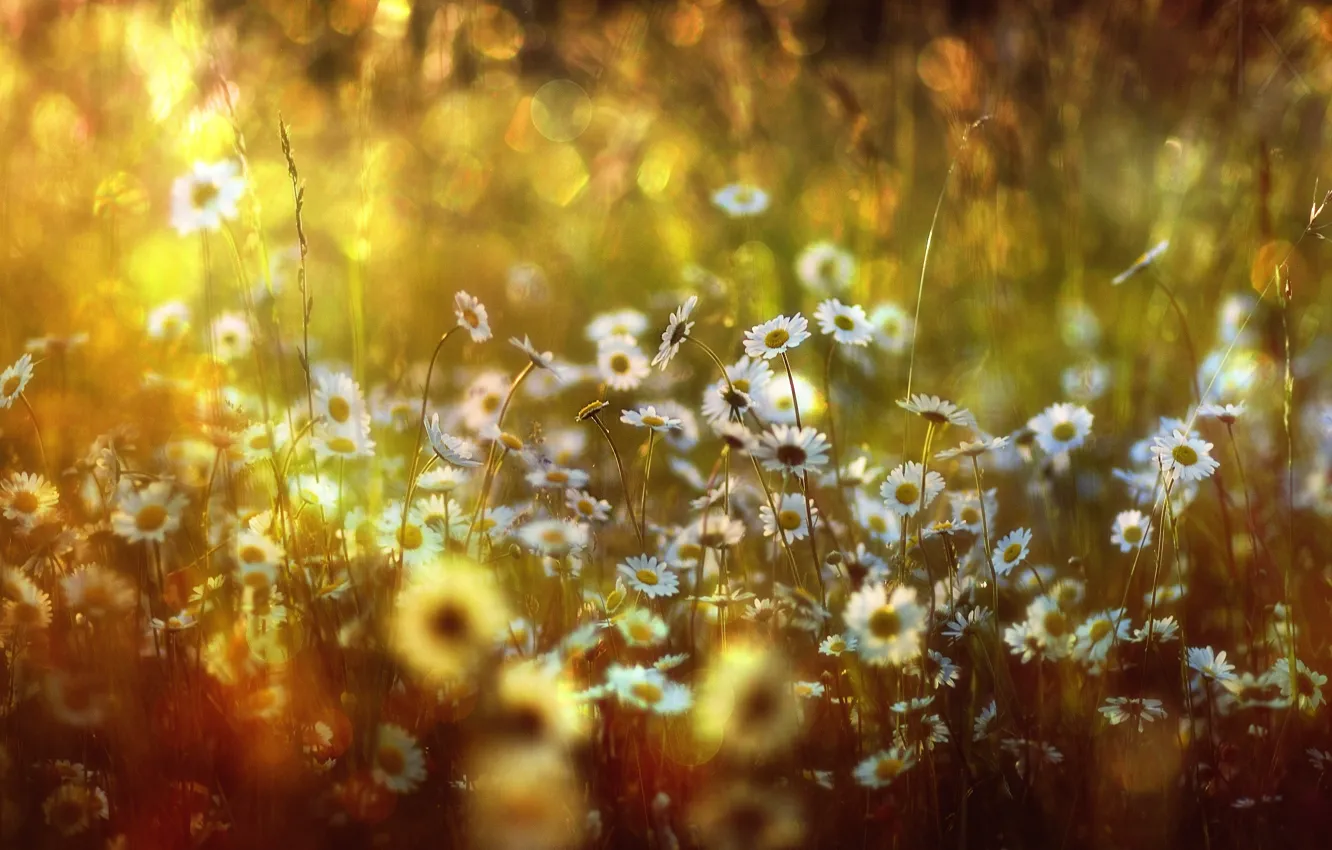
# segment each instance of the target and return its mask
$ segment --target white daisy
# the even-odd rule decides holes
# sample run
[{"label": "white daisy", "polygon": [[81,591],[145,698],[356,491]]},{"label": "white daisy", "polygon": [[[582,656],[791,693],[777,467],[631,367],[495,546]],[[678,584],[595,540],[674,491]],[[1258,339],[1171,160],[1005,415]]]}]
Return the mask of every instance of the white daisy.
[{"label": "white daisy", "polygon": [[6,409],[12,406],[17,399],[24,391],[34,372],[34,366],[31,354],[24,354],[14,363],[0,373],[0,409]]},{"label": "white daisy", "polygon": [[969,410],[959,407],[953,403],[935,396],[916,394],[905,400],[896,401],[898,406],[923,418],[937,426],[947,424],[975,428],[977,423]]},{"label": "white daisy", "polygon": [[348,374],[315,369],[313,397],[315,416],[324,420],[330,427],[338,429],[369,428],[370,418],[360,388]]},{"label": "white daisy", "polygon": [[597,365],[599,376],[611,389],[623,392],[635,389],[648,376],[650,369],[648,360],[632,337],[624,336],[617,336],[604,339],[598,348]]},{"label": "white daisy", "polygon": [[818,241],[807,246],[796,259],[796,272],[798,277],[807,288],[816,293],[832,293],[844,291],[854,278],[856,270],[856,261],[850,253],[828,241]]},{"label": "white daisy", "polygon": [[439,458],[452,465],[465,468],[481,466],[480,450],[468,440],[445,433],[441,428],[439,422],[439,415],[435,412],[425,424],[426,433],[432,449]]},{"label": "white daisy", "polygon": [[537,349],[528,336],[524,335],[521,340],[515,337],[509,339],[510,344],[525,354],[536,368],[553,372],[558,379],[560,376],[555,366],[555,357],[552,351],[541,351]]},{"label": "white daisy", "polygon": [[15,472],[0,487],[0,510],[5,518],[15,522],[21,533],[29,532],[50,519],[59,501],[59,492],[41,474]]},{"label": "white daisy", "polygon": [[607,670],[607,687],[622,704],[664,715],[680,714],[689,709],[693,702],[692,694],[687,686],[669,681],[660,669],[638,666],[628,667],[613,663]]},{"label": "white daisy", "polygon": [[1124,609],[1114,609],[1099,612],[1091,616],[1076,630],[1075,637],[1074,653],[1076,657],[1092,664],[1099,664],[1105,661],[1111,647],[1116,641],[1128,642],[1130,623],[1124,615]]},{"label": "white daisy", "polygon": [[372,777],[374,782],[396,794],[405,794],[414,791],[427,777],[425,757],[416,739],[400,726],[392,723],[381,723],[378,727],[372,763]]},{"label": "white daisy", "polygon": [[211,329],[214,356],[221,362],[231,362],[245,357],[250,352],[252,336],[249,323],[242,314],[234,312],[225,312],[217,316],[212,324]]},{"label": "white daisy", "polygon": [[816,471],[826,463],[829,445],[825,436],[809,426],[801,429],[785,425],[775,425],[761,436],[759,445],[753,452],[765,469],[772,471],[780,470],[796,476],[808,471]]},{"label": "white daisy", "polygon": [[130,542],[148,541],[163,542],[166,536],[179,528],[182,512],[186,503],[186,497],[182,494],[175,494],[170,483],[158,480],[136,490],[130,487],[124,487],[120,490],[111,519],[113,531]]},{"label": "white daisy", "polygon": [[1241,402],[1237,404],[1218,404],[1210,403],[1201,405],[1197,412],[1199,416],[1217,419],[1227,425],[1233,425],[1242,415],[1245,411],[1245,404]]},{"label": "white daisy", "polygon": [[1145,547],[1151,543],[1151,518],[1139,510],[1129,510],[1118,513],[1112,526],[1111,543],[1118,546],[1121,552],[1126,553],[1137,547]]},{"label": "white daisy", "polygon": [[675,596],[679,588],[679,579],[668,563],[651,556],[632,556],[618,566],[619,573],[624,576],[630,588],[638,591],[651,598]]},{"label": "white daisy", "polygon": [[1124,723],[1136,721],[1137,731],[1142,732],[1145,724],[1168,716],[1159,699],[1113,697],[1107,699],[1105,704],[1098,709],[1112,726]]},{"label": "white daisy", "polygon": [[1327,684],[1328,678],[1307,667],[1302,660],[1296,659],[1296,674],[1292,677],[1288,658],[1283,657],[1277,660],[1269,672],[1271,679],[1279,688],[1282,696],[1288,702],[1294,699],[1298,708],[1311,714],[1324,702],[1322,687]]},{"label": "white daisy", "polygon": [[458,291],[454,297],[455,308],[454,312],[458,322],[458,326],[467,330],[473,342],[481,343],[491,338],[491,331],[488,321],[488,314],[484,305],[476,298],[465,291]]},{"label": "white daisy", "polygon": [[833,336],[834,340],[840,344],[860,346],[867,346],[873,337],[873,328],[868,319],[863,308],[857,305],[846,306],[836,299],[831,299],[821,303],[816,309],[814,316],[824,334]]},{"label": "white daisy", "polygon": [[807,331],[808,322],[799,312],[792,317],[780,316],[755,326],[745,333],[744,346],[746,355],[752,358],[773,359],[797,347],[811,336]]},{"label": "white daisy", "polygon": [[[911,516],[928,507],[944,489],[945,485],[943,478],[937,472],[931,471],[926,472],[919,462],[909,461],[893,470],[880,488],[880,494],[888,509],[898,517]],[[922,479],[925,485],[922,493]]]},{"label": "white daisy", "polygon": [[598,314],[589,321],[585,333],[587,340],[597,344],[603,339],[613,336],[629,336],[635,339],[645,331],[648,325],[648,318],[638,310],[626,308]]},{"label": "white daisy", "polygon": [[769,195],[763,190],[753,185],[741,183],[732,183],[715,192],[712,197],[713,204],[733,218],[741,218],[755,216],[765,211],[769,205]]},{"label": "white daisy", "polygon": [[569,554],[586,548],[588,541],[587,525],[554,519],[541,519],[528,522],[518,531],[519,539],[530,549],[548,557],[563,557]]},{"label": "white daisy", "polygon": [[798,493],[790,493],[781,495],[775,517],[772,509],[766,504],[760,506],[759,511],[765,538],[777,535],[779,526],[787,540],[801,540],[808,536],[810,531],[806,511],[806,506],[814,517],[818,518],[818,512],[811,501],[807,501],[803,495]]},{"label": "white daisy", "polygon": [[596,498],[586,491],[572,488],[565,491],[565,506],[583,522],[605,522],[610,518],[612,507],[608,501]]},{"label": "white daisy", "polygon": [[664,620],[646,608],[635,608],[616,618],[615,623],[616,627],[629,646],[636,647],[657,645],[665,641],[670,631]]},{"label": "white daisy", "polygon": [[171,223],[180,235],[187,235],[196,231],[220,229],[224,220],[237,218],[238,202],[244,193],[246,185],[238,164],[230,159],[214,163],[195,162],[190,172],[174,181],[171,194]]},{"label": "white daisy", "polygon": [[688,337],[695,323],[689,318],[698,301],[697,296],[691,295],[678,310],[672,313],[665,330],[662,334],[659,349],[651,362],[651,366],[659,366],[663,371],[678,352],[681,345]]},{"label": "white daisy", "polygon": [[1158,436],[1154,438],[1152,452],[1168,479],[1186,482],[1199,481],[1210,476],[1220,465],[1210,454],[1213,444],[1187,435],[1182,431],[1176,430],[1168,437]]},{"label": "white daisy", "polygon": [[858,784],[864,787],[877,789],[887,787],[914,765],[914,757],[909,749],[902,747],[893,747],[870,756],[858,764],[853,774]]},{"label": "white daisy", "polygon": [[635,427],[649,428],[654,431],[662,432],[679,429],[682,423],[680,419],[666,416],[658,412],[655,406],[649,405],[633,410],[623,410],[620,421]]},{"label": "white daisy", "polygon": [[912,315],[897,304],[889,302],[878,305],[870,314],[869,320],[876,332],[875,337],[876,343],[892,354],[899,355],[907,351],[914,336],[915,323]]},{"label": "white daisy", "polygon": [[898,586],[889,597],[883,585],[866,585],[850,597],[843,615],[847,628],[857,637],[857,653],[870,664],[881,666],[902,664],[918,656],[921,650],[921,635],[926,626],[927,611],[916,602],[917,595],[915,589],[905,586]]},{"label": "white daisy", "polygon": [[1034,434],[1036,441],[1047,454],[1053,455],[1072,450],[1081,446],[1090,433],[1094,417],[1085,407],[1066,403],[1056,403],[1028,421],[1027,426]]},{"label": "white daisy", "polygon": [[821,654],[835,657],[847,652],[855,651],[857,644],[857,640],[854,635],[829,635],[820,643],[819,650]]},{"label": "white daisy", "polygon": [[1231,681],[1237,678],[1234,672],[1235,667],[1227,662],[1225,650],[1215,654],[1211,646],[1205,647],[1188,647],[1186,653],[1188,666],[1205,678],[1221,682]]},{"label": "white daisy", "polygon": [[190,328],[191,312],[187,305],[179,301],[171,301],[162,304],[152,310],[146,318],[145,329],[150,339],[161,341],[172,341],[182,338]]},{"label": "white daisy", "polygon": [[1030,551],[1029,546],[1032,539],[1032,533],[1030,529],[1020,528],[1009,533],[999,540],[993,551],[994,557],[993,561],[996,574],[1001,577],[1006,576],[1016,567],[1023,563],[1028,556]]}]

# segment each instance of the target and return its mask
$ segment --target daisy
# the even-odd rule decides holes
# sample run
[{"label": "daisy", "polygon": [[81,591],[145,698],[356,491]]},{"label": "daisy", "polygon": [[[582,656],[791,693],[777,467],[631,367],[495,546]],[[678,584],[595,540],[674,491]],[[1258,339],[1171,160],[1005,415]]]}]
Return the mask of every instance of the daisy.
[{"label": "daisy", "polygon": [[1283,658],[1277,660],[1269,672],[1272,681],[1279,687],[1281,695],[1288,702],[1294,699],[1298,708],[1311,715],[1324,701],[1322,686],[1328,682],[1327,677],[1307,667],[1302,660],[1296,660],[1296,675],[1292,678],[1288,658]]},{"label": "daisy", "polygon": [[138,600],[138,595],[133,585],[115,572],[92,562],[61,578],[61,587],[67,602],[71,608],[82,613],[93,621],[119,615],[133,609]]},{"label": "daisy", "polygon": [[480,453],[476,446],[466,439],[452,436],[442,430],[439,423],[439,416],[436,412],[424,424],[427,436],[433,451],[441,459],[454,466],[466,468],[481,466]]},{"label": "daisy", "polygon": [[1155,436],[1151,450],[1167,479],[1187,482],[1198,481],[1209,477],[1220,465],[1210,454],[1213,444],[1187,435],[1182,431],[1175,429],[1170,437]]},{"label": "daisy", "polygon": [[742,419],[756,401],[764,397],[764,392],[772,382],[773,375],[770,365],[764,360],[742,356],[739,360],[725,368],[726,380],[720,379],[708,386],[703,395],[703,414],[709,421],[716,422],[733,418]]},{"label": "daisy", "polygon": [[998,503],[996,490],[990,489],[981,496],[975,491],[962,491],[950,493],[949,503],[952,513],[952,519],[955,524],[974,533],[984,531],[985,517],[997,515]]},{"label": "daisy", "polygon": [[166,536],[179,528],[182,513],[187,500],[184,494],[173,494],[172,484],[157,480],[138,490],[128,487],[122,488],[116,502],[116,508],[111,518],[113,532],[131,542],[150,541],[162,543]]},{"label": "daisy", "polygon": [[241,585],[258,590],[271,587],[276,580],[278,568],[284,557],[284,553],[281,547],[267,536],[249,528],[243,528],[237,535],[233,547],[233,554],[240,572]]},{"label": "daisy", "polygon": [[773,319],[755,326],[745,333],[744,346],[746,355],[752,358],[773,359],[798,346],[812,336],[807,332],[808,322],[799,312],[792,317],[780,315]]},{"label": "daisy", "polygon": [[52,606],[49,596],[23,573],[13,570],[3,573],[3,595],[11,598],[4,603],[3,616],[0,620],[0,631],[8,634],[14,627],[25,627],[40,631],[50,626],[52,619]]},{"label": "daisy", "polygon": [[586,485],[589,479],[588,473],[582,470],[562,467],[542,459],[537,459],[536,468],[525,476],[527,481],[534,489],[557,489],[580,488]]},{"label": "daisy", "polygon": [[633,338],[626,336],[617,336],[604,339],[598,348],[597,365],[600,378],[612,389],[618,391],[630,391],[638,387],[650,372],[649,362]]},{"label": "daisy", "polygon": [[856,271],[856,261],[850,253],[828,241],[818,241],[807,246],[796,259],[796,274],[809,290],[819,293],[843,291],[851,283]]},{"label": "daisy", "polygon": [[555,519],[540,519],[525,524],[519,531],[519,538],[528,548],[545,556],[560,558],[587,547],[588,537],[587,527],[581,524]]},{"label": "daisy", "polygon": [[1115,609],[1100,612],[1091,616],[1076,630],[1075,636],[1074,655],[1081,659],[1095,665],[1105,661],[1111,647],[1116,641],[1125,642],[1129,640],[1130,623],[1124,616],[1124,609]]},{"label": "daisy", "polygon": [[617,664],[611,664],[607,671],[607,686],[622,704],[664,715],[680,714],[689,709],[693,702],[692,694],[687,686],[669,681],[661,670],[654,668],[646,668],[638,665],[627,667]]},{"label": "daisy", "polygon": [[847,652],[855,651],[857,644],[856,638],[852,635],[829,635],[820,643],[819,650],[821,654],[835,657]]},{"label": "daisy", "polygon": [[1159,699],[1112,697],[1107,699],[1105,704],[1098,709],[1112,726],[1136,720],[1138,732],[1142,732],[1145,724],[1168,716]]},{"label": "daisy", "polygon": [[160,305],[152,310],[146,318],[146,331],[150,339],[161,341],[172,341],[182,338],[190,328],[191,312],[187,305],[179,301],[171,301]]},{"label": "daisy", "polygon": [[[1143,627],[1134,629],[1133,642],[1141,643],[1147,640],[1148,634],[1150,634],[1154,645],[1173,641],[1178,638],[1179,624],[1172,615],[1152,620]],[[1146,604],[1151,605],[1150,594],[1148,594],[1148,598],[1144,600]]]},{"label": "daisy", "polygon": [[914,765],[914,759],[909,749],[901,747],[893,747],[874,754],[858,764],[853,774],[858,784],[862,786],[875,789],[887,787]]},{"label": "daisy", "polygon": [[973,723],[973,741],[979,742],[988,736],[990,728],[997,716],[997,702],[993,698],[980,712]]},{"label": "daisy", "polygon": [[21,533],[31,531],[51,518],[53,512],[59,501],[58,491],[40,474],[16,472],[0,486],[0,510],[5,518],[15,522]]},{"label": "daisy", "polygon": [[397,596],[389,631],[389,645],[406,668],[428,683],[443,684],[457,680],[468,673],[495,644],[495,636],[509,623],[506,607],[489,571],[460,559],[435,560],[424,568],[412,571]]},{"label": "daisy", "polygon": [[878,666],[899,665],[918,656],[920,652],[920,636],[926,625],[927,611],[916,602],[916,590],[906,586],[898,586],[889,597],[883,585],[866,585],[850,597],[843,615],[847,627],[857,638],[857,653],[869,663]]},{"label": "daisy", "polygon": [[870,314],[869,321],[876,331],[875,336],[876,343],[892,354],[899,355],[907,351],[914,336],[915,323],[912,315],[895,303],[884,303],[877,306]]},{"label": "daisy", "polygon": [[392,723],[381,723],[378,727],[372,765],[372,777],[374,782],[396,794],[405,794],[414,791],[427,777],[425,757],[416,739],[400,726]]},{"label": "daisy", "polygon": [[615,625],[629,646],[653,646],[665,641],[670,631],[664,620],[645,608],[635,608],[615,620]]},{"label": "daisy", "polygon": [[997,575],[1001,577],[1006,576],[1016,567],[1023,563],[1028,556],[1030,551],[1029,546],[1032,539],[1032,533],[1030,529],[1020,528],[1009,533],[999,540],[994,549],[994,566]]},{"label": "daisy", "polygon": [[854,513],[857,522],[869,532],[873,539],[886,545],[892,545],[901,540],[902,528],[901,519],[883,501],[861,492],[855,492]]},{"label": "daisy", "polygon": [[[880,494],[888,509],[899,518],[911,516],[928,507],[944,489],[945,485],[943,478],[937,472],[931,471],[926,472],[919,462],[909,461],[893,470],[881,486]],[[924,479],[924,492],[920,489]]]},{"label": "daisy", "polygon": [[953,641],[962,640],[968,636],[981,634],[988,628],[987,624],[990,618],[990,609],[979,607],[966,611],[959,610],[954,612],[952,618],[945,623],[943,630],[943,635]]},{"label": "daisy", "polygon": [[832,336],[837,343],[858,346],[867,346],[873,337],[873,328],[868,319],[863,308],[857,305],[847,306],[834,298],[821,303],[815,311],[814,316],[823,334]]},{"label": "daisy", "polygon": [[714,423],[714,429],[721,440],[733,451],[742,455],[754,452],[759,447],[759,440],[744,424],[738,421],[728,421],[730,422]]},{"label": "daisy", "polygon": [[525,354],[535,368],[556,372],[553,352],[547,351],[543,352],[538,350],[527,335],[520,340],[514,336],[509,339],[509,343]]},{"label": "daisy", "polygon": [[465,291],[458,291],[454,297],[455,308],[454,312],[458,322],[457,326],[466,329],[474,343],[486,342],[491,336],[491,330],[488,321],[488,315],[485,306],[476,298]]},{"label": "daisy", "polygon": [[608,501],[597,498],[585,491],[577,489],[567,489],[565,495],[566,499],[565,503],[567,508],[577,516],[582,522],[606,522],[610,517],[612,507]]},{"label": "daisy", "polygon": [[315,417],[321,417],[330,427],[340,429],[369,428],[370,417],[360,388],[349,374],[316,370],[313,395]]},{"label": "daisy", "polygon": [[1237,404],[1226,404],[1222,405],[1210,403],[1201,405],[1198,409],[1197,414],[1203,417],[1214,418],[1229,426],[1233,425],[1242,415],[1245,411],[1245,404],[1241,402]]},{"label": "daisy", "polygon": [[975,458],[992,451],[997,451],[1006,447],[1011,439],[1007,436],[995,437],[983,437],[981,439],[961,442],[957,447],[939,452],[934,456],[940,460],[949,460],[959,457]]},{"label": "daisy", "polygon": [[645,331],[648,325],[648,319],[642,312],[632,309],[621,309],[602,313],[593,317],[588,324],[585,333],[587,340],[597,344],[603,339],[613,336],[628,336],[636,338]]},{"label": "daisy", "polygon": [[375,442],[369,437],[369,429],[361,426],[336,428],[324,425],[316,428],[316,435],[313,441],[313,446],[318,457],[322,459],[335,458],[350,460],[372,457],[374,453]]},{"label": "daisy", "polygon": [[816,471],[826,463],[829,446],[825,436],[809,426],[801,429],[785,425],[776,425],[760,437],[760,444],[752,453],[760,460],[764,468],[774,472],[779,470],[794,475],[800,475],[807,471]]},{"label": "daisy", "polygon": [[668,563],[651,556],[632,556],[618,566],[619,573],[624,576],[630,588],[638,591],[651,598],[667,597],[675,595],[679,588],[679,579]]},{"label": "daisy", "polygon": [[13,364],[0,373],[0,409],[10,408],[23,392],[34,373],[33,361],[30,354],[24,354]]},{"label": "daisy", "polygon": [[235,312],[223,312],[212,322],[211,333],[213,345],[213,354],[220,362],[228,363],[245,357],[250,351],[252,337],[248,321],[243,315]]},{"label": "daisy", "polygon": [[821,682],[799,681],[795,681],[793,685],[792,689],[795,696],[799,699],[814,699],[821,698],[825,692],[825,687]]},{"label": "daisy", "polygon": [[[1059,606],[1055,600],[1047,596],[1041,596],[1031,602],[1026,609],[1027,618],[1020,633],[1013,636],[1022,638],[1022,653],[1030,653],[1032,648],[1027,646],[1026,641],[1030,640],[1036,653],[1041,657],[1054,660],[1067,657],[1072,650],[1075,639],[1075,633],[1069,617]],[[1013,645],[1006,629],[1005,640]]]},{"label": "daisy", "polygon": [[755,216],[765,211],[769,205],[769,195],[763,190],[753,185],[741,183],[732,183],[715,192],[712,197],[712,203],[733,218],[741,218]]},{"label": "daisy", "polygon": [[1220,682],[1232,681],[1237,678],[1234,672],[1235,667],[1227,662],[1225,650],[1215,654],[1211,646],[1205,647],[1189,647],[1186,652],[1188,666],[1205,678]]},{"label": "daisy", "polygon": [[1150,517],[1137,510],[1118,512],[1112,528],[1111,543],[1118,546],[1121,552],[1126,553],[1130,551],[1135,547],[1145,547],[1151,543],[1151,522]]},{"label": "daisy", "polygon": [[649,405],[633,410],[623,410],[619,421],[635,427],[648,428],[657,432],[664,432],[681,428],[682,423],[680,419],[666,416],[658,412],[655,406]]},{"label": "daisy", "polygon": [[919,394],[906,399],[897,401],[898,406],[923,418],[935,425],[955,425],[975,428],[976,424],[975,419],[971,412],[939,397]]},{"label": "daisy", "polygon": [[691,295],[678,310],[672,313],[665,330],[662,334],[659,348],[651,362],[651,366],[659,366],[663,371],[677,354],[681,345],[688,337],[695,323],[688,319],[698,302],[697,296]]},{"label": "daisy", "polygon": [[190,172],[174,181],[171,194],[171,223],[181,236],[202,230],[219,230],[224,220],[237,218],[238,202],[244,193],[246,185],[238,164],[229,159],[210,164],[196,161]]},{"label": "daisy", "polygon": [[959,680],[960,668],[949,658],[934,650],[928,650],[926,654],[917,658],[913,665],[913,672],[919,673],[929,681],[932,688],[949,687],[956,687]]},{"label": "daisy", "polygon": [[269,461],[284,451],[289,441],[290,433],[285,421],[271,424],[263,422],[255,422],[245,428],[236,439],[246,464],[253,465]]},{"label": "daisy", "polygon": [[761,505],[759,511],[765,537],[776,536],[780,527],[787,540],[801,540],[808,536],[810,532],[806,508],[813,517],[818,517],[818,511],[813,506],[812,500],[808,500],[800,493],[789,493],[781,496],[775,517],[772,509],[767,505]]},{"label": "daisy", "polygon": [[1080,447],[1090,433],[1094,417],[1085,407],[1066,403],[1056,403],[1028,421],[1027,427],[1034,435],[1035,440],[1046,453],[1053,455]]},{"label": "daisy", "polygon": [[[789,381],[771,381],[754,400],[755,411],[764,419],[772,424],[796,424],[796,407],[807,416],[814,417],[823,404],[823,398],[813,382],[797,371],[792,373]],[[794,402],[790,387],[794,383]]]},{"label": "daisy", "polygon": [[108,800],[103,790],[83,783],[67,782],[62,784],[45,799],[42,807],[45,823],[62,836],[69,837],[81,834],[90,829],[97,819],[106,820],[109,816]]}]

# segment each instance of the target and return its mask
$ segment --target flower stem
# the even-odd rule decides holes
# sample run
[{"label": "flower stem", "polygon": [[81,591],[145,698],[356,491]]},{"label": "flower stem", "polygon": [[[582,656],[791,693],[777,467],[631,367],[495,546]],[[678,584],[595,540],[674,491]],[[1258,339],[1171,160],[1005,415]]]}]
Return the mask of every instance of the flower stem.
[{"label": "flower stem", "polygon": [[639,539],[646,539],[646,504],[654,446],[655,430],[650,428],[647,444],[639,511],[640,522],[642,531]]},{"label": "flower stem", "polygon": [[634,514],[631,495],[621,458],[608,429],[597,414],[592,414],[589,418],[595,423],[609,445],[617,467],[631,524],[639,540],[640,546],[646,547],[645,534]]},{"label": "flower stem", "polygon": [[[477,503],[464,545],[464,551],[470,546],[470,541],[477,525],[483,518],[491,483],[496,475],[499,461],[503,455],[497,451],[499,441],[498,436],[491,443],[487,458],[486,469]],[[535,363],[529,361],[514,379],[502,404],[496,422],[496,431],[502,433],[504,420],[512,400],[521,384],[535,367]]]},{"label": "flower stem", "polygon": [[25,408],[32,423],[37,443],[41,465],[48,475],[54,475],[54,471],[49,466],[48,461],[40,428],[35,412],[25,393],[20,392],[19,397]]}]

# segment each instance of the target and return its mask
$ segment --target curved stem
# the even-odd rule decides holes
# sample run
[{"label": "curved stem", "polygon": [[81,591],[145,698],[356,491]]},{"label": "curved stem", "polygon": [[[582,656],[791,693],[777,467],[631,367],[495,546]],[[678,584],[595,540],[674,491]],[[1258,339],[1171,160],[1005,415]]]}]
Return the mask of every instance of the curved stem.
[{"label": "curved stem", "polygon": [[35,412],[28,399],[25,393],[19,392],[19,398],[26,409],[33,426],[43,470],[49,475],[54,474],[49,465],[39,424]]},{"label": "curved stem", "polygon": [[792,400],[794,416],[797,429],[802,429],[802,424],[793,374],[786,352],[782,352],[781,356],[787,374]]},{"label": "curved stem", "polygon": [[649,435],[647,445],[639,510],[639,514],[642,531],[641,538],[646,539],[646,502],[648,491],[654,445],[655,429],[649,429]]},{"label": "curved stem", "polygon": [[[461,326],[457,325],[440,337],[433,351],[429,362],[422,392],[421,406],[417,424],[415,445],[411,457],[398,538],[400,542],[404,534],[410,507],[416,486],[417,466],[425,429],[425,420],[431,377],[440,352],[444,344]],[[405,556],[405,550],[399,550],[399,568]],[[313,412],[310,417],[313,421]]]},{"label": "curved stem", "polygon": [[646,547],[645,535],[634,514],[631,492],[628,485],[620,455],[607,428],[598,415],[594,414],[589,417],[598,427],[611,449],[618,471],[631,524],[639,540],[641,546]]},{"label": "curved stem", "polygon": [[[463,548],[467,549],[477,524],[483,517],[491,484],[498,469],[497,456],[502,457],[497,451],[499,441],[497,433],[496,439],[492,440],[487,458],[486,469],[477,503]],[[535,363],[529,361],[517,375],[512,383],[500,409],[496,422],[496,431],[502,433],[503,423],[513,398],[523,381],[535,367]]]}]

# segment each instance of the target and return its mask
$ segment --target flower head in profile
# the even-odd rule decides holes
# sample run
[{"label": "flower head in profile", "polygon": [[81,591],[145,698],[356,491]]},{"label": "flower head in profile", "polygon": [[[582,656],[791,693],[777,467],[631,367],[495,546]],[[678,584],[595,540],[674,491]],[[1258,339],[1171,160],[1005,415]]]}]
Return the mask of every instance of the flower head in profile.
[{"label": "flower head in profile", "polygon": [[911,516],[928,507],[944,489],[945,485],[943,478],[937,472],[925,470],[919,462],[910,461],[895,468],[881,486],[880,494],[889,510],[899,517]]},{"label": "flower head in profile", "polygon": [[1214,418],[1228,426],[1235,424],[1241,417],[1245,411],[1245,404],[1241,402],[1237,404],[1221,404],[1209,403],[1201,405],[1197,411],[1197,415],[1208,418]]},{"label": "flower head in profile", "polygon": [[854,777],[859,785],[870,788],[880,788],[887,787],[914,765],[914,758],[910,750],[904,747],[896,746],[870,756],[858,764],[854,772]]},{"label": "flower head in profile", "polygon": [[999,540],[995,547],[993,560],[995,571],[998,576],[1005,576],[1015,568],[1026,560],[1030,551],[1029,547],[1033,536],[1030,529],[1020,528],[1011,532]]},{"label": "flower head in profile", "polygon": [[635,427],[647,428],[653,431],[663,432],[681,428],[682,423],[680,419],[667,416],[658,412],[655,406],[648,405],[634,410],[623,410],[620,421]]},{"label": "flower head in profile", "polygon": [[1306,666],[1302,660],[1297,659],[1295,672],[1293,676],[1288,658],[1283,657],[1276,661],[1269,673],[1272,681],[1279,687],[1281,695],[1288,701],[1293,701],[1299,709],[1311,714],[1325,702],[1322,687],[1327,684],[1328,678]]},{"label": "flower head in profile", "polygon": [[1205,678],[1220,682],[1235,680],[1234,666],[1228,663],[1226,651],[1214,652],[1211,646],[1205,647],[1189,647],[1186,654],[1188,666],[1196,672]]},{"label": "flower head in profile", "polygon": [[176,179],[171,191],[171,223],[181,236],[204,230],[219,230],[223,221],[236,218],[238,214],[238,203],[247,186],[237,163],[229,159],[214,163],[195,162],[190,172]]},{"label": "flower head in profile", "polygon": [[712,197],[713,204],[733,218],[743,218],[759,215],[769,207],[769,195],[761,188],[746,183],[732,183],[715,192]]},{"label": "flower head in profile", "polygon": [[0,373],[0,409],[10,408],[23,392],[33,375],[33,362],[31,354],[24,354],[13,364]]},{"label": "flower head in profile", "polygon": [[476,446],[464,438],[453,436],[443,431],[439,423],[439,416],[436,412],[425,423],[426,433],[432,449],[439,458],[452,465],[465,468],[478,466],[482,463]]},{"label": "flower head in profile", "polygon": [[824,335],[831,335],[836,342],[846,345],[867,346],[873,338],[874,330],[867,317],[863,308],[857,305],[845,305],[835,298],[822,302],[817,308],[814,315]]},{"label": "flower head in profile", "polygon": [[680,347],[689,336],[695,323],[689,319],[698,301],[697,295],[691,295],[670,317],[666,328],[662,333],[660,346],[650,365],[664,370],[679,351]]},{"label": "flower head in profile", "polygon": [[1051,455],[1072,450],[1081,446],[1090,433],[1094,416],[1084,407],[1067,403],[1056,403],[1028,421],[1027,425],[1041,449]]},{"label": "flower head in profile", "polygon": [[992,451],[997,451],[1006,447],[1011,439],[1007,436],[993,437],[983,436],[979,439],[970,441],[964,440],[956,447],[938,452],[935,457],[940,460],[948,460],[960,457],[975,458]]},{"label": "flower head in profile", "polygon": [[798,429],[792,426],[778,425],[761,435],[759,444],[752,453],[761,461],[764,468],[774,472],[779,470],[798,476],[807,471],[816,471],[826,463],[829,445],[825,436],[811,427]]},{"label": "flower head in profile", "polygon": [[555,366],[555,357],[553,352],[547,351],[543,352],[538,350],[527,335],[520,340],[514,336],[509,339],[510,344],[525,354],[535,368],[543,369],[555,372],[557,377],[560,376]]},{"label": "flower head in profile", "polygon": [[974,428],[976,424],[974,416],[967,410],[939,397],[918,394],[897,402],[898,406],[925,419],[936,426],[945,425],[955,425]]},{"label": "flower head in profile", "polygon": [[464,328],[469,334],[473,342],[484,342],[491,338],[491,331],[485,306],[475,297],[464,291],[458,291],[454,297],[454,311],[459,327]]},{"label": "flower head in profile", "polygon": [[1170,436],[1155,436],[1151,452],[1157,460],[1168,480],[1187,482],[1198,481],[1210,476],[1220,465],[1210,454],[1213,444],[1190,436],[1179,430],[1174,430]]},{"label": "flower head in profile", "polygon": [[1142,698],[1111,697],[1098,709],[1111,725],[1136,722],[1137,732],[1142,732],[1146,724],[1167,716],[1160,699]]},{"label": "flower head in profile", "polygon": [[780,316],[755,326],[745,333],[744,346],[746,355],[752,358],[773,359],[797,347],[811,336],[808,332],[808,322],[799,312],[792,317]]}]

